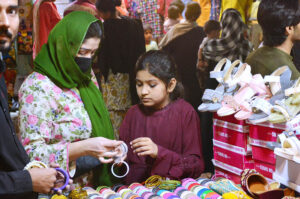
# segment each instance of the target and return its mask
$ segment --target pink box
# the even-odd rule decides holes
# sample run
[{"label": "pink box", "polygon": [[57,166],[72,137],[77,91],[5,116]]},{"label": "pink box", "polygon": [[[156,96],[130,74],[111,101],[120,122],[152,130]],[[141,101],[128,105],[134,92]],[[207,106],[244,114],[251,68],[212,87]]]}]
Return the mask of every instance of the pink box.
[{"label": "pink box", "polygon": [[227,143],[220,142],[216,140],[213,140],[214,146],[213,145],[214,155],[214,159],[227,164],[241,169],[250,168],[254,168],[254,162],[251,155],[246,155],[243,149],[243,148],[227,144]]},{"label": "pink box", "polygon": [[248,126],[248,124],[246,124],[245,120],[238,120],[232,115],[221,117],[216,114],[218,113],[214,113],[214,114],[213,118],[216,119],[232,123],[241,125],[246,126]]},{"label": "pink box", "polygon": [[222,177],[230,180],[237,184],[238,184],[242,183],[240,181],[240,176],[230,172],[230,171],[225,170],[217,167],[215,167],[215,176],[218,177]]},{"label": "pink box", "polygon": [[264,176],[270,179],[273,179],[273,173],[275,172],[275,168],[276,168],[275,164],[270,164],[263,162],[255,160],[255,164],[254,166],[256,171],[257,171]]},{"label": "pink box", "polygon": [[248,126],[245,126],[228,122],[216,119],[213,120],[214,138],[215,140],[243,148],[245,152],[250,152],[251,150],[248,141],[248,135],[249,130]]}]

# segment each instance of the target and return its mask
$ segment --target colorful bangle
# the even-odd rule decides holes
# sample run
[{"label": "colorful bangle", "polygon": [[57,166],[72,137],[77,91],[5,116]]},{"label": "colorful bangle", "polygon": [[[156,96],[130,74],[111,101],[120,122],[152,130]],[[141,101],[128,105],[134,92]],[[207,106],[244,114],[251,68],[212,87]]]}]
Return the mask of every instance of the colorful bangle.
[{"label": "colorful bangle", "polygon": [[100,191],[105,188],[108,189],[110,188],[106,186],[98,186],[96,189],[97,192],[102,193]]},{"label": "colorful bangle", "polygon": [[122,197],[123,198],[125,197],[123,196],[127,193],[133,192],[131,191],[133,190],[126,188],[128,189],[123,189],[119,191],[119,193]]},{"label": "colorful bangle", "polygon": [[206,195],[213,192],[213,191],[209,189],[205,191],[200,195],[202,198],[205,198]]},{"label": "colorful bangle", "polygon": [[173,190],[175,189],[181,184],[180,181],[174,180],[167,180],[163,182],[161,183],[163,184],[159,185],[159,187],[160,189]]},{"label": "colorful bangle", "polygon": [[198,197],[201,197],[205,192],[206,191],[211,190],[207,188],[204,188],[200,190],[197,194]]},{"label": "colorful bangle", "polygon": [[140,196],[146,199],[150,197],[150,196],[154,194],[151,192],[146,192],[144,193]]},{"label": "colorful bangle", "polygon": [[134,195],[137,195],[132,192],[125,192],[122,196],[122,198],[127,199]]},{"label": "colorful bangle", "polygon": [[196,186],[200,186],[200,184],[196,182],[191,184],[190,184],[187,189],[190,190],[194,187]]},{"label": "colorful bangle", "polygon": [[178,192],[181,190],[187,190],[185,187],[181,186],[179,187],[177,187],[174,191],[175,194],[178,195]]},{"label": "colorful bangle", "polygon": [[176,195],[171,195],[173,196],[170,196],[166,199],[182,199],[180,197]]},{"label": "colorful bangle", "polygon": [[136,187],[139,186],[144,186],[142,184],[138,183],[132,183],[128,188],[132,190]]},{"label": "colorful bangle", "polygon": [[158,175],[152,175],[154,176],[150,176],[145,182],[145,187],[150,188],[156,187],[163,183],[164,178]]},{"label": "colorful bangle", "polygon": [[189,191],[186,191],[182,193],[180,197],[180,198],[185,199],[189,199],[191,197],[197,196],[195,194]]}]

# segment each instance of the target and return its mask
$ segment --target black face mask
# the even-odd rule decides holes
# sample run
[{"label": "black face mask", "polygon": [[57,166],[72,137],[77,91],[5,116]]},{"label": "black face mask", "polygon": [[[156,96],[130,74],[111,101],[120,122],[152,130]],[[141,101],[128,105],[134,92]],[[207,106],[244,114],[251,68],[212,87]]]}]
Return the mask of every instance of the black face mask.
[{"label": "black face mask", "polygon": [[92,63],[92,59],[91,58],[79,57],[75,57],[75,61],[83,73],[87,72],[90,68]]}]

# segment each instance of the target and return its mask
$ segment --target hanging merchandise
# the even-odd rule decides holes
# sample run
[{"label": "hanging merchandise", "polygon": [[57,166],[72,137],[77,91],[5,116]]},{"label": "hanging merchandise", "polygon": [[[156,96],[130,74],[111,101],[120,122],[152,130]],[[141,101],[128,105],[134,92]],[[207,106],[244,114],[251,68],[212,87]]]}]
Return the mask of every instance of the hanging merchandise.
[{"label": "hanging merchandise", "polygon": [[19,9],[20,23],[18,36],[17,40],[18,46],[18,54],[31,54],[32,52],[33,39],[32,34],[32,4],[31,0],[23,0],[20,5]]},{"label": "hanging merchandise", "polygon": [[140,0],[128,0],[125,2],[129,12],[129,16],[133,18],[138,18],[142,20],[143,24],[148,24],[152,27],[153,31],[153,38],[157,38],[162,36],[163,32],[163,11],[164,1],[160,0],[146,0],[148,1]]}]

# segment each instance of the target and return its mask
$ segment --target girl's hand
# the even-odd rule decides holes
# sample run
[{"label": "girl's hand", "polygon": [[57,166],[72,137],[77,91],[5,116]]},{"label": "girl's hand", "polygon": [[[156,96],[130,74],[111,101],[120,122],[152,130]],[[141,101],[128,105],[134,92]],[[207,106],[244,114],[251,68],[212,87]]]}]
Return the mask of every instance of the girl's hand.
[{"label": "girl's hand", "polygon": [[134,140],[130,143],[131,147],[132,148],[134,153],[137,153],[138,156],[144,156],[148,155],[152,157],[152,158],[156,158],[157,157],[158,149],[157,145],[149,138],[147,137],[141,137]]}]

